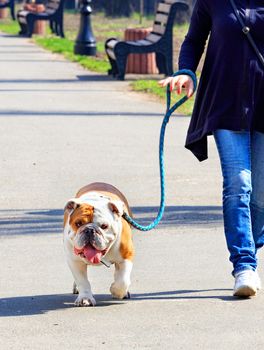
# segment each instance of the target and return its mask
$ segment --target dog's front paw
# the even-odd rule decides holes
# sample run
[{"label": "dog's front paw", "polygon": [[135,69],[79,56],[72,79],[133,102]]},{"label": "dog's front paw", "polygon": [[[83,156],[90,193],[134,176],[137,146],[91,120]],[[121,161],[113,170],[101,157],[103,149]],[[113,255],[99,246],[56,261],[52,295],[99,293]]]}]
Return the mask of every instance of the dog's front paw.
[{"label": "dog's front paw", "polygon": [[94,298],[91,294],[79,294],[79,295],[75,301],[74,305],[78,307],[96,306],[96,302]]},{"label": "dog's front paw", "polygon": [[112,283],[111,288],[110,286],[110,291],[112,295],[113,298],[118,299],[126,299],[130,298],[130,295],[128,291],[128,286],[126,284]]}]

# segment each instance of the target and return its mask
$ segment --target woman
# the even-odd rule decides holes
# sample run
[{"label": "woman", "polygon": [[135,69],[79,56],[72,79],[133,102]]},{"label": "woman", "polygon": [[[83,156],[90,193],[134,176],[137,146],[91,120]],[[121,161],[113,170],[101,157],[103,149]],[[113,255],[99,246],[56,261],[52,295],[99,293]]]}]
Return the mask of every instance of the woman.
[{"label": "woman", "polygon": [[[191,120],[187,135],[186,146],[201,162],[207,158],[207,136],[213,134],[217,147],[221,163],[223,178],[223,209],[225,234],[233,269],[232,273],[235,278],[234,295],[240,297],[249,297],[255,295],[260,286],[260,280],[256,270],[257,266],[257,252],[264,244],[263,226],[264,222],[264,81],[264,68],[252,48],[237,19],[229,0],[197,0],[193,10],[189,30],[181,48],[179,59],[179,69],[188,69],[195,72],[205,47],[206,41],[209,35],[207,51]],[[264,52],[264,3],[257,0],[235,0],[240,14],[251,33],[260,52]],[[183,87],[186,88],[188,98],[193,94],[193,83],[191,78],[187,75],[166,78],[159,83],[163,86],[170,84],[171,90],[176,88],[177,93],[181,93]]]}]

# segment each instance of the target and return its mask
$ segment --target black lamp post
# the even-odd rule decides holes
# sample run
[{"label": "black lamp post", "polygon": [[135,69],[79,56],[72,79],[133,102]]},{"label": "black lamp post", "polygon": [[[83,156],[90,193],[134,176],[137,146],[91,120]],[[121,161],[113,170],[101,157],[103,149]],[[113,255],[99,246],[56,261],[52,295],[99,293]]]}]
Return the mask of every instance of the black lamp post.
[{"label": "black lamp post", "polygon": [[96,55],[96,41],[92,31],[91,22],[91,17],[92,9],[90,5],[92,1],[93,0],[80,0],[80,27],[78,35],[75,42],[74,51],[75,54],[94,56]]}]

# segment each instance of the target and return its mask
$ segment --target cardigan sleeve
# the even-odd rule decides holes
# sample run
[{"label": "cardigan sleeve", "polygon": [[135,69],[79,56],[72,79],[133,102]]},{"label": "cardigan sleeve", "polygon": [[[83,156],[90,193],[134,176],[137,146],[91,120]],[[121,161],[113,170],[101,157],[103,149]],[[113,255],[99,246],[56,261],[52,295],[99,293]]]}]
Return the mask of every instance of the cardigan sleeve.
[{"label": "cardigan sleeve", "polygon": [[209,4],[210,0],[197,0],[195,4],[191,18],[189,29],[184,41],[181,47],[178,64],[180,69],[189,69],[195,72],[199,63],[201,57],[204,51],[206,41],[210,32],[211,28],[211,18]]}]

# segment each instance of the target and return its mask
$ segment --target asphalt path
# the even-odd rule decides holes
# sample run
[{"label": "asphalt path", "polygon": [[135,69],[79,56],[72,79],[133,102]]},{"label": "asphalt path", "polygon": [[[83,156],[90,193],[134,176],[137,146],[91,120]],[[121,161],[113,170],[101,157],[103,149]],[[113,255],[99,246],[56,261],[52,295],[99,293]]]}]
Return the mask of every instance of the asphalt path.
[{"label": "asphalt path", "polygon": [[[88,71],[34,45],[30,40],[6,35],[0,35],[0,241],[1,245],[0,264],[1,268],[0,289],[0,348],[4,350],[15,349],[79,349],[238,349],[242,348],[262,349],[264,344],[263,324],[264,294],[260,291],[256,298],[239,300],[232,297],[233,279],[224,239],[221,206],[221,184],[220,169],[213,140],[209,139],[209,160],[200,163],[183,147],[189,118],[175,114],[168,125],[165,146],[166,188],[166,211],[162,222],[155,230],[145,233],[133,231],[136,254],[130,291],[132,296],[131,300],[120,301],[112,300],[109,289],[113,276],[113,268],[97,267],[89,269],[89,276],[97,303],[97,307],[79,308],[72,306],[75,298],[71,293],[72,278],[65,261],[62,242],[62,218],[64,204],[81,187],[93,181],[109,182],[119,188],[127,197],[136,218],[143,224],[149,223],[157,214],[159,199],[158,138],[165,106],[158,101],[131,91],[129,81],[121,82]],[[263,252],[259,257],[259,273],[264,281]]]}]

